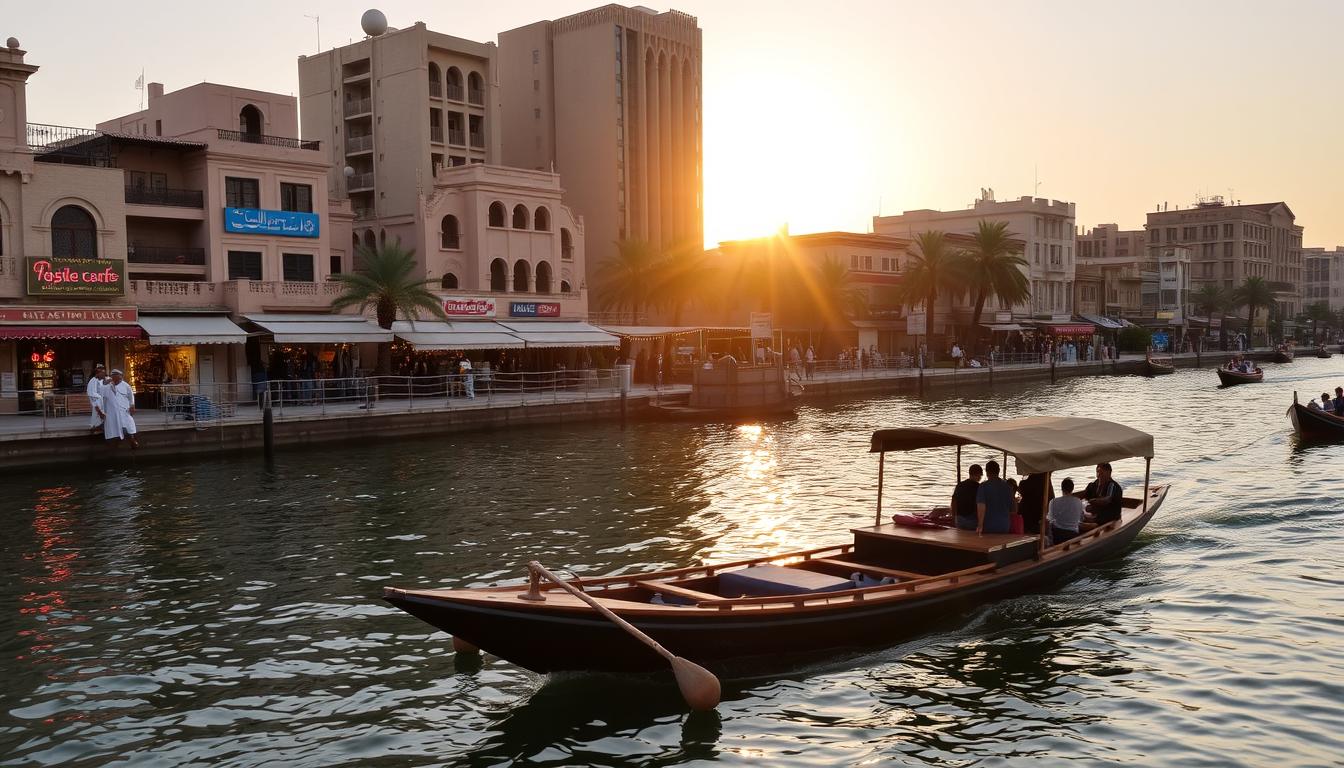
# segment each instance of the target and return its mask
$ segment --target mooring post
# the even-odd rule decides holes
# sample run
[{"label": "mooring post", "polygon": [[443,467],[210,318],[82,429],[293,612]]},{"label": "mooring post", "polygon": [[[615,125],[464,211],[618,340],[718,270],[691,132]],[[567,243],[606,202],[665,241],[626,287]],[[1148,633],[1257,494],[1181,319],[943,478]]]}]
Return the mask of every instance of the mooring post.
[{"label": "mooring post", "polygon": [[919,369],[918,382],[918,395],[920,399],[923,399],[925,395],[924,376],[924,369],[922,365]]},{"label": "mooring post", "polygon": [[263,421],[263,439],[264,457],[268,461],[272,460],[274,455],[274,422],[269,387],[264,394]]}]

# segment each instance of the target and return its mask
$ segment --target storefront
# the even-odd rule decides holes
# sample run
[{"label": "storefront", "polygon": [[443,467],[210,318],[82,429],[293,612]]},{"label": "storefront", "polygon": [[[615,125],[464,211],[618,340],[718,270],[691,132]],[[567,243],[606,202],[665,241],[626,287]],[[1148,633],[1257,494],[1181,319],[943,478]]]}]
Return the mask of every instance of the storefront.
[{"label": "storefront", "polygon": [[[317,379],[350,379],[367,372],[365,364],[377,362],[377,344],[393,342],[393,333],[359,315],[248,314],[243,317],[256,334],[249,337],[244,358],[238,369],[237,381],[251,381],[255,389],[263,389],[266,381],[311,381]],[[310,386],[297,388],[300,392],[314,390]]]},{"label": "storefront", "polygon": [[165,314],[140,316],[139,323],[148,338],[128,344],[124,356],[124,367],[128,380],[135,389],[139,406],[146,408],[159,407],[163,387],[177,387],[183,392],[202,394],[216,400],[234,399],[239,393],[218,389],[230,383],[234,360],[242,355],[247,333],[222,315]]},{"label": "storefront", "polygon": [[1057,359],[1063,362],[1073,362],[1087,358],[1087,349],[1095,350],[1097,341],[1097,326],[1091,323],[1073,322],[1069,323],[1039,323],[1037,327],[1039,332],[1045,334],[1047,341],[1055,352]]},{"label": "storefront", "polygon": [[394,367],[403,375],[433,375],[451,373],[453,361],[466,356],[477,370],[536,371],[606,367],[620,342],[619,338],[585,322],[556,320],[510,320],[493,321],[398,321],[392,328],[401,343],[394,347]]},{"label": "storefront", "polygon": [[36,412],[54,395],[82,392],[96,364],[119,365],[127,342],[142,337],[134,307],[61,307],[9,306],[0,308],[0,412]]}]

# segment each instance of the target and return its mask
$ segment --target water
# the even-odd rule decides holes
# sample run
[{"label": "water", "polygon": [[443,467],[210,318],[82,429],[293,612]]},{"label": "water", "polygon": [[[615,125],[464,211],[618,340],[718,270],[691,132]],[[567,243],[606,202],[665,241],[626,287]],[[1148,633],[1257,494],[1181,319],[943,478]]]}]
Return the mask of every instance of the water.
[{"label": "water", "polygon": [[[1164,378],[1091,378],[924,403],[895,397],[807,408],[793,421],[756,427],[609,425],[524,430],[283,453],[269,472],[256,457],[4,476],[0,643],[0,765],[187,764],[229,766],[588,764],[996,765],[1045,756],[1057,762],[1163,765],[1338,765],[1344,750],[1344,586],[1340,464],[1344,445],[1297,446],[1283,412],[1294,388],[1306,398],[1344,380],[1340,357],[1267,367],[1267,383],[1217,390],[1212,371],[1182,371]],[[1174,484],[1162,510],[1126,557],[1080,571],[1055,591],[986,606],[901,645],[768,677],[727,683],[718,715],[689,717],[666,679],[536,675],[494,658],[455,660],[445,636],[379,601],[383,585],[466,587],[518,578],[529,558],[591,574],[723,560],[838,542],[873,513],[876,459],[864,451],[874,427],[1031,414],[1101,416],[1151,431],[1158,442],[1153,481]],[[954,480],[951,451],[929,451],[888,462],[888,505],[913,509],[944,501]],[[1118,463],[1115,475],[1134,493],[1142,483],[1142,461]]]}]

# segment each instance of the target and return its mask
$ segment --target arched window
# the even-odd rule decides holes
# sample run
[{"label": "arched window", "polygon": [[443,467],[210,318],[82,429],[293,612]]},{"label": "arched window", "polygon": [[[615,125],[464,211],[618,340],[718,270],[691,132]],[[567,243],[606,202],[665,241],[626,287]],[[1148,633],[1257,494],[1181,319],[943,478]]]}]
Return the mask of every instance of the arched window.
[{"label": "arched window", "polygon": [[359,234],[356,232],[352,233],[353,246],[356,250],[360,247],[361,243]]},{"label": "arched window", "polygon": [[552,292],[552,271],[549,262],[543,261],[537,265],[535,290],[537,293],[548,294]]},{"label": "arched window", "polygon": [[571,292],[571,287],[569,282],[562,280],[560,286],[561,292],[567,294]]},{"label": "arched window", "polygon": [[573,259],[573,243],[572,236],[569,230],[565,228],[561,228],[561,254],[562,260],[568,261]]},{"label": "arched window", "polygon": [[548,209],[543,206],[537,208],[534,215],[534,229],[538,231],[550,231],[550,217]]},{"label": "arched window", "polygon": [[263,120],[261,112],[256,106],[249,104],[242,108],[239,114],[239,130],[244,136],[244,140],[250,140],[259,141],[263,131]]},{"label": "arched window", "polygon": [[515,229],[528,229],[528,209],[523,204],[516,204],[513,210],[512,221],[512,227]]},{"label": "arched window", "polygon": [[458,101],[463,101],[463,81],[461,72],[456,66],[450,66],[446,72],[446,89],[447,99]]},{"label": "arched window", "polygon": [[445,290],[454,290],[458,288],[458,280],[455,274],[451,273],[445,273],[441,279],[441,287]]},{"label": "arched window", "polygon": [[379,246],[386,246],[386,229],[380,229],[379,234]]},{"label": "arched window", "polygon": [[441,221],[441,248],[448,249],[460,249],[460,242],[458,221],[456,217],[452,215],[445,215]]},{"label": "arched window", "polygon": [[479,73],[472,71],[468,77],[468,99],[471,104],[484,105],[484,88],[483,79]]},{"label": "arched window", "polygon": [[365,231],[364,238],[364,245],[366,248],[371,250],[375,248],[377,244],[374,232],[370,229]]},{"label": "arched window", "polygon": [[497,258],[492,261],[490,269],[490,291],[503,292],[507,290],[507,266],[504,260]]},{"label": "arched window", "polygon": [[97,258],[97,234],[94,219],[88,211],[78,205],[66,205],[57,210],[51,218],[52,255],[58,257]]},{"label": "arched window", "polygon": [[524,260],[520,260],[515,263],[513,271],[513,292],[526,292],[529,290],[530,278],[530,266],[528,262]]},{"label": "arched window", "polygon": [[437,98],[441,96],[441,86],[440,69],[437,64],[430,62],[428,65],[428,80],[429,94],[431,98]]},{"label": "arched window", "polygon": [[505,227],[505,208],[502,202],[496,201],[490,204],[488,224],[492,227]]}]

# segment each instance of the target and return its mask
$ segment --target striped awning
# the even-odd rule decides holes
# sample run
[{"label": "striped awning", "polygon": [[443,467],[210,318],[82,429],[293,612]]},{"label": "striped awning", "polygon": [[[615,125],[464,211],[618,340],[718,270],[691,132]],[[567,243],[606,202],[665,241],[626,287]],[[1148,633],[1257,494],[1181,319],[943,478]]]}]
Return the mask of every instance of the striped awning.
[{"label": "striped awning", "polygon": [[14,325],[12,326],[0,326],[0,339],[92,339],[123,338],[138,339],[143,334],[138,326],[66,326]]}]

